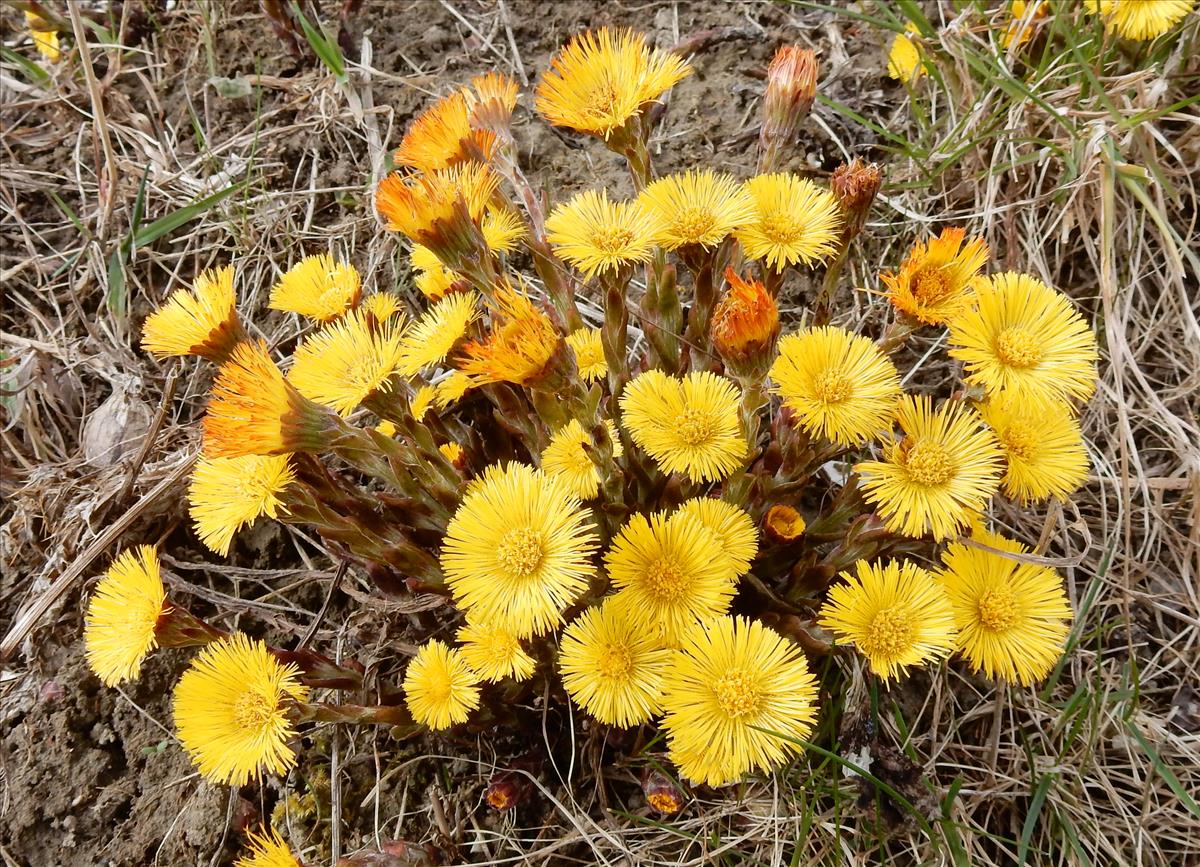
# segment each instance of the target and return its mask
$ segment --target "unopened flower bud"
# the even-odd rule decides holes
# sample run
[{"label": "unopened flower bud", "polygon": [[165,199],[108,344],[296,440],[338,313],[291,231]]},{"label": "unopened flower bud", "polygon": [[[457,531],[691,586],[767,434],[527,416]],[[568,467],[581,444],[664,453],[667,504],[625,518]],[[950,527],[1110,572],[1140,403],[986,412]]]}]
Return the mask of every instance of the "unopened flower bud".
[{"label": "unopened flower bud", "polygon": [[809,112],[815,97],[819,65],[814,52],[796,45],[786,45],[779,48],[768,67],[766,88],[762,106],[762,123],[760,137],[760,170],[767,171],[773,168],[777,151],[790,142],[799,126]]},{"label": "unopened flower bud", "polygon": [[647,769],[642,780],[643,791],[650,806],[659,813],[665,815],[672,815],[678,812],[683,808],[685,801],[684,794],[676,784],[658,770]]},{"label": "unopened flower bud", "polygon": [[766,514],[763,524],[766,535],[777,544],[788,544],[795,541],[805,532],[806,522],[800,513],[789,505],[777,504],[770,507]]},{"label": "unopened flower bud", "polygon": [[741,279],[730,267],[724,273],[730,288],[714,308],[711,324],[712,343],[726,363],[738,374],[748,374],[769,363],[779,332],[779,317],[777,305],[764,285],[758,281]]},{"label": "unopened flower bud", "polygon": [[867,218],[871,206],[881,186],[882,180],[882,173],[878,165],[855,158],[850,164],[840,164],[833,173],[830,183],[831,191],[838,202],[845,217],[844,232],[846,243],[859,234]]},{"label": "unopened flower bud", "polygon": [[485,797],[489,805],[494,809],[500,812],[508,811],[516,807],[524,798],[528,790],[528,780],[524,775],[510,770],[505,769],[494,772],[489,782]]}]

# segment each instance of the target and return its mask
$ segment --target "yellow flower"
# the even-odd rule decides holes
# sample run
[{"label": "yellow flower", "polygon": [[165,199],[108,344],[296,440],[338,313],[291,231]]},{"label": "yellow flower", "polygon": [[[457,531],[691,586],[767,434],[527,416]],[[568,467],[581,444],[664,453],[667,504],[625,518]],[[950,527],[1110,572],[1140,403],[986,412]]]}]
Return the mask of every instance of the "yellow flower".
[{"label": "yellow flower", "polygon": [[436,392],[435,387],[428,385],[423,385],[416,390],[410,401],[410,413],[413,419],[421,421],[434,403]]},{"label": "yellow flower", "polygon": [[455,442],[448,442],[438,447],[439,452],[451,463],[457,465],[463,460],[465,453],[461,446]]},{"label": "yellow flower", "polygon": [[[598,494],[602,480],[599,470],[589,453],[593,446],[591,434],[585,431],[581,423],[573,419],[554,433],[541,457],[542,469],[549,475],[559,479],[565,484],[572,494],[582,500],[594,499]],[[615,424],[610,420],[605,420],[613,446],[613,458],[619,457],[624,453]]]},{"label": "yellow flower", "polygon": [[452,291],[463,279],[458,273],[442,266],[436,269],[417,273],[413,281],[416,288],[429,300],[435,302],[440,300]]},{"label": "yellow flower", "polygon": [[1002,466],[1000,448],[975,411],[958,402],[947,402],[935,411],[928,396],[904,396],[897,405],[896,416],[905,438],[884,446],[884,461],[867,461],[854,466],[866,499],[877,507],[889,530],[915,538],[930,533],[938,541],[954,534],[982,510],[998,488]]},{"label": "yellow flower", "polygon": [[1089,464],[1079,423],[1068,407],[1060,402],[1028,400],[1012,393],[1001,393],[990,398],[978,407],[982,417],[995,434],[1006,458],[1007,468],[1002,480],[1002,487],[1006,494],[1024,504],[1053,497],[1063,501],[1086,481]]},{"label": "yellow flower", "polygon": [[84,633],[85,650],[88,664],[106,686],[112,687],[126,680],[137,679],[145,656],[157,647],[156,626],[161,615],[168,609],[156,551],[153,546],[141,546],[136,549],[123,551],[114,561],[93,592],[88,602]]},{"label": "yellow flower", "polygon": [[656,638],[608,600],[601,605],[588,608],[563,631],[558,660],[563,686],[573,701],[602,723],[625,728],[647,722],[660,711],[662,679],[672,654]]},{"label": "yellow flower", "polygon": [[887,66],[888,75],[907,84],[915,83],[925,72],[922,51],[909,35],[918,33],[916,26],[910,23],[906,27],[906,33],[898,33],[894,38],[889,51]]},{"label": "yellow flower", "polygon": [[235,307],[234,268],[228,267],[203,271],[197,278],[191,293],[183,289],[173,290],[162,307],[147,318],[143,326],[142,348],[160,357],[198,355],[218,363],[224,360],[236,344],[245,337]]},{"label": "yellow flower", "polygon": [[396,424],[390,420],[384,419],[377,424],[374,429],[382,435],[389,438],[395,437],[398,431]]},{"label": "yellow flower", "polygon": [[554,208],[545,224],[547,239],[559,256],[577,268],[588,278],[620,269],[624,265],[648,262],[664,228],[661,218],[645,208],[640,201],[610,202],[605,190],[586,190]]},{"label": "yellow flower", "polygon": [[1167,32],[1186,16],[1193,7],[1195,0],[1085,0],[1087,10],[1102,17],[1105,30],[1116,33],[1122,37],[1134,40],[1147,40],[1155,38]]},{"label": "yellow flower", "polygon": [[603,379],[607,376],[608,368],[604,353],[601,331],[597,328],[581,327],[565,338],[567,344],[574,353],[579,374],[585,383]]},{"label": "yellow flower", "polygon": [[282,837],[273,829],[264,828],[261,832],[250,831],[247,836],[248,852],[234,863],[234,867],[301,867],[300,863],[293,855]]},{"label": "yellow flower", "polygon": [[952,609],[943,589],[930,573],[913,563],[894,560],[873,564],[861,559],[856,564],[857,575],[845,571],[840,576],[845,580],[830,587],[827,600],[820,611],[819,624],[842,640],[851,643],[866,657],[871,671],[885,680],[898,679],[911,666],[944,658],[954,649],[956,634]]},{"label": "yellow flower", "polygon": [[202,455],[197,463],[188,492],[189,510],[199,537],[207,548],[225,557],[228,553],[235,533],[261,516],[275,518],[284,507],[282,493],[296,479],[288,454],[273,456],[250,455],[226,458],[212,458]]},{"label": "yellow flower", "polygon": [[518,244],[526,235],[526,227],[520,215],[514,210],[507,208],[492,208],[486,212],[481,222],[481,231],[488,248],[494,252],[510,253],[517,248]]},{"label": "yellow flower", "polygon": [[898,311],[929,325],[944,324],[949,322],[968,308],[972,299],[971,285],[988,259],[988,247],[982,238],[973,238],[963,246],[965,230],[961,228],[945,228],[938,237],[925,243],[916,243],[902,264],[899,273],[883,273],[880,277],[888,289],[890,302]]},{"label": "yellow flower", "polygon": [[1029,3],[1024,0],[1011,0],[1009,7],[1009,21],[1002,39],[1002,45],[1006,50],[1014,44],[1018,47],[1028,42],[1032,37],[1036,21],[1048,15],[1048,4],[1040,0],[1033,0]]},{"label": "yellow flower", "polygon": [[173,711],[179,740],[204,778],[214,783],[241,786],[265,773],[285,774],[296,762],[296,754],[289,742],[297,736],[288,711],[292,701],[304,702],[309,690],[299,682],[296,667],[280,663],[261,642],[239,633],[205,646],[182,676],[174,691]]},{"label": "yellow flower", "polygon": [[731,574],[738,578],[747,573],[758,551],[758,532],[750,516],[742,508],[722,500],[706,497],[688,499],[680,506],[678,513],[693,516],[716,537],[724,556],[729,562]]},{"label": "yellow flower", "polygon": [[477,293],[472,292],[457,292],[443,298],[439,301],[407,329],[401,341],[400,373],[406,376],[413,376],[423,368],[442,362],[465,335],[468,328],[480,315]]},{"label": "yellow flower", "polygon": [[684,777],[698,784],[717,786],[738,781],[753,769],[770,772],[780,767],[801,749],[787,738],[802,740],[809,736],[816,718],[817,686],[805,659],[796,646],[765,627],[762,623],[741,617],[719,617],[688,633],[681,651],[675,654],[665,676],[662,727],[667,734],[669,754]]},{"label": "yellow flower", "polygon": [[364,401],[375,393],[390,391],[401,365],[401,343],[405,323],[403,318],[380,323],[371,319],[361,310],[355,310],[304,340],[295,352],[287,380],[305,397],[331,408],[346,418]]},{"label": "yellow flower", "polygon": [[379,323],[386,322],[397,313],[403,314],[403,308],[399,297],[391,292],[377,292],[363,301],[360,306],[360,310],[365,314],[369,314]]},{"label": "yellow flower", "polygon": [[481,679],[493,682],[508,678],[518,681],[526,680],[533,675],[537,662],[523,647],[518,636],[512,629],[489,622],[475,622],[468,620],[467,624],[458,630],[456,639],[461,645],[460,652],[464,661]]},{"label": "yellow flower", "polygon": [[730,559],[723,555],[719,538],[694,516],[677,512],[668,518],[661,514],[633,516],[612,543],[604,558],[609,580],[619,592],[612,598],[615,605],[647,632],[659,637],[668,645],[677,644],[696,622],[726,613],[734,591],[734,574]]},{"label": "yellow flower", "polygon": [[551,68],[543,76],[536,89],[535,108],[552,124],[567,127],[606,139],[691,72],[690,66],[678,54],[647,48],[645,37],[630,30],[602,28],[577,35],[551,61]]},{"label": "yellow flower", "polygon": [[468,91],[463,89],[439,100],[416,117],[410,125],[394,155],[396,165],[409,166],[423,172],[432,172],[450,167],[466,161],[490,158],[495,146],[495,134],[482,130],[473,130],[470,125]]},{"label": "yellow flower", "polygon": [[977,306],[949,322],[950,356],[965,362],[968,382],[982,386],[989,394],[1010,390],[1028,400],[1055,400],[1086,399],[1095,391],[1097,350],[1095,338],[1084,319],[1074,310],[1068,298],[1035,278],[1007,271],[977,285]]},{"label": "yellow flower", "polygon": [[[1019,561],[955,541],[942,553],[943,571],[939,574],[953,610],[959,633],[958,648],[975,672],[1029,686],[1047,677],[1063,654],[1073,615],[1059,576],[1052,568]],[[971,537],[996,550],[1020,555],[1030,553],[1027,547],[977,527]]]},{"label": "yellow flower", "polygon": [[477,76],[471,79],[471,89],[468,93],[468,103],[471,111],[470,122],[475,127],[488,130],[507,129],[518,100],[519,90],[518,83],[509,76],[496,72],[489,72],[481,76]]},{"label": "yellow flower", "polygon": [[479,676],[469,667],[461,650],[448,648],[442,641],[432,640],[421,647],[408,665],[403,684],[407,706],[415,721],[434,730],[441,730],[466,721],[471,711],[479,706]]},{"label": "yellow flower", "polygon": [[456,366],[477,385],[498,382],[508,382],[518,385],[529,385],[537,381],[547,370],[547,366],[561,342],[561,338],[546,314],[521,293],[505,285],[495,291],[491,328],[483,341],[468,341]]},{"label": "yellow flower", "polygon": [[756,176],[747,181],[745,187],[753,202],[754,212],[752,219],[734,232],[746,257],[753,260],[765,260],[775,271],[797,263],[807,265],[824,260],[835,254],[843,220],[839,205],[831,193],[821,189],[811,182],[789,173],[775,173]]},{"label": "yellow flower", "polygon": [[763,522],[766,535],[773,541],[779,544],[788,544],[798,539],[806,531],[806,523],[802,515],[794,508],[785,504],[775,504],[768,509]]},{"label": "yellow flower", "polygon": [[306,257],[283,274],[272,290],[268,306],[272,309],[297,313],[320,322],[331,321],[357,305],[361,297],[361,280],[358,271],[349,263],[337,261],[331,255],[321,254]]},{"label": "yellow flower", "polygon": [[638,195],[638,202],[659,218],[664,227],[659,239],[660,245],[670,250],[687,245],[697,245],[707,248],[714,247],[737,228],[753,219],[754,209],[749,196],[743,187],[732,175],[707,169],[693,169],[686,172],[673,174],[652,182]]},{"label": "yellow flower", "polygon": [[26,8],[24,15],[26,24],[29,28],[31,37],[38,52],[48,61],[52,63],[57,62],[61,55],[57,30],[47,27],[45,22],[36,14]]},{"label": "yellow flower", "polygon": [[386,230],[401,232],[413,242],[428,247],[445,263],[453,254],[470,256],[475,254],[471,244],[471,223],[477,227],[482,220],[487,206],[499,184],[499,177],[485,164],[467,162],[453,168],[406,178],[397,173],[390,174],[381,181],[376,190],[376,209],[384,219]]},{"label": "yellow flower", "polygon": [[590,557],[596,545],[596,534],[588,513],[562,483],[535,469],[515,463],[488,472],[465,497],[447,527],[440,558],[448,587],[458,605],[476,619],[510,629],[520,637],[543,634],[562,622],[562,609],[581,596],[594,572]]},{"label": "yellow flower", "polygon": [[713,345],[725,360],[736,369],[757,359],[765,361],[779,334],[779,313],[775,300],[761,282],[754,280],[742,280],[730,267],[724,273],[730,288],[713,309],[710,328]]},{"label": "yellow flower", "polygon": [[900,394],[900,376],[894,365],[871,340],[835,326],[821,326],[785,336],[779,341],[779,354],[770,371],[773,393],[779,394],[801,428],[810,434],[844,446],[858,446],[891,429],[892,414]]},{"label": "yellow flower", "polygon": [[653,369],[638,376],[629,383],[621,397],[622,424],[636,444],[649,454],[665,473],[682,472],[694,481],[721,481],[740,466],[747,454],[747,446],[740,430],[738,413],[741,397],[740,390],[728,380],[707,372],[691,372],[681,381]]},{"label": "yellow flower", "polygon": [[473,382],[466,374],[456,370],[435,385],[434,402],[439,410],[445,410],[458,401],[473,387]]}]

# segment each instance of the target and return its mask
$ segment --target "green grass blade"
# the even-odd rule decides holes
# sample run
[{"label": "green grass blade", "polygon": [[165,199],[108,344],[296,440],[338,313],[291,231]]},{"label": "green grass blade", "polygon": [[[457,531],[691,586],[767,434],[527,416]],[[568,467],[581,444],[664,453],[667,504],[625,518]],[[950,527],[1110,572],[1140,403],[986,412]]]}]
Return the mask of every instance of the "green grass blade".
[{"label": "green grass blade", "polygon": [[132,238],[132,243],[135,248],[144,246],[194,220],[214,205],[244,188],[245,183],[238,183],[203,198],[172,213],[158,219],[135,232]]},{"label": "green grass blade", "polygon": [[0,59],[10,62],[19,67],[26,77],[31,83],[40,85],[48,83],[51,79],[51,75],[38,64],[6,46],[0,46]]},{"label": "green grass blade", "polygon": [[299,5],[293,0],[291,7],[298,19],[307,41],[314,52],[330,72],[341,82],[346,82],[346,77],[344,59],[340,48],[335,40],[331,40],[321,29],[309,22],[300,9]]},{"label": "green grass blade", "polygon": [[1042,808],[1049,790],[1054,780],[1054,776],[1050,774],[1044,774],[1035,787],[1028,812],[1024,821],[1018,845],[1017,861],[1020,866],[1027,863],[1032,836],[1037,827]]},{"label": "green grass blade", "polygon": [[1131,721],[1125,720],[1125,727],[1149,758],[1156,771],[1163,779],[1171,790],[1175,794],[1186,809],[1196,817],[1200,819],[1200,807],[1192,796],[1184,787],[1174,773],[1136,726]]}]

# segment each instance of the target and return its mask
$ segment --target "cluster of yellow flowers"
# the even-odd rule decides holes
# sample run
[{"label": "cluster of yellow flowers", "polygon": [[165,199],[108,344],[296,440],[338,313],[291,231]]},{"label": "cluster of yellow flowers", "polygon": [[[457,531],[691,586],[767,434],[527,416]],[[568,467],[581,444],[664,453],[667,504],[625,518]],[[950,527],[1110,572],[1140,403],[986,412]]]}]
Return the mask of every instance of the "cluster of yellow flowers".
[{"label": "cluster of yellow flowers", "polygon": [[[589,189],[543,213],[543,197],[521,173],[511,129],[518,86],[495,72],[439,101],[412,123],[374,197],[383,225],[410,240],[413,273],[427,309],[408,315],[398,294],[367,294],[354,266],[330,255],[305,258],[278,279],[269,306],[313,321],[283,372],[264,343],[249,339],[236,311],[233,268],[206,272],[145,322],[143,347],[161,356],[197,354],[219,365],[204,423],[204,447],[187,496],[199,539],[224,556],[239,529],[263,515],[313,528],[337,559],[359,566],[386,591],[441,593],[454,642],[428,639],[403,670],[403,699],[368,706],[315,701],[320,688],[361,689],[373,670],[223,632],[169,602],[154,549],[122,553],[92,595],[85,628],[88,660],[107,684],[133,677],[154,646],[206,645],[177,685],[173,709],[180,740],[206,779],[235,784],[294,766],[297,726],[314,721],[388,724],[397,733],[498,724],[526,692],[561,696],[609,727],[657,725],[683,779],[718,786],[781,767],[814,731],[820,689],[808,658],[857,651],[885,682],[957,651],[975,672],[1025,685],[1044,679],[1060,659],[1073,617],[1059,576],[1021,545],[987,529],[990,502],[999,492],[1022,505],[1069,496],[1085,479],[1088,467],[1076,412],[1095,387],[1096,341],[1065,295],[1022,273],[985,274],[987,245],[956,227],[915,245],[898,268],[879,277],[895,319],[877,340],[831,323],[839,272],[883,179],[877,167],[855,161],[836,170],[827,187],[778,167],[814,99],[818,69],[813,52],[785,46],[768,69],[757,174],[745,181],[703,167],[656,178],[647,144],[666,91],[692,71],[686,59],[625,30],[581,34],[553,59],[533,102],[545,120],[591,135],[627,160],[634,197]],[[921,327],[939,327],[963,374],[948,400],[907,392],[894,358]],[[777,297],[802,285],[813,294],[805,322],[782,337]]]}]

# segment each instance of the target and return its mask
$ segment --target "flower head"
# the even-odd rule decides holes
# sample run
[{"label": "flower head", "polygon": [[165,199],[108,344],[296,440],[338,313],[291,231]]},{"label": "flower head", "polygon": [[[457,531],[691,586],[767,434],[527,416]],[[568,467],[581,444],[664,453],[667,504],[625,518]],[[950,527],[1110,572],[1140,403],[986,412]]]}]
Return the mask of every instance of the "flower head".
[{"label": "flower head", "polygon": [[1001,393],[990,398],[979,407],[982,417],[995,434],[1006,457],[1007,467],[1001,483],[1005,493],[1024,504],[1053,497],[1064,500],[1085,481],[1089,465],[1079,423],[1067,406],[1057,401],[1040,401],[1024,399],[1012,393]]},{"label": "flower head", "polygon": [[394,292],[377,292],[361,302],[360,309],[363,313],[373,317],[376,323],[385,323],[397,314],[403,315],[403,309],[400,299]]},{"label": "flower head", "polygon": [[719,617],[687,633],[682,650],[676,653],[665,675],[662,728],[667,732],[669,753],[682,775],[693,782],[717,786],[735,782],[754,769],[768,772],[778,768],[800,749],[793,741],[808,737],[816,718],[817,685],[799,648],[756,621],[741,617]]},{"label": "flower head", "polygon": [[671,655],[652,632],[646,630],[610,600],[586,610],[564,630],[559,653],[559,666],[564,688],[574,701],[602,723],[626,728],[646,722],[659,712],[663,677]]},{"label": "flower head", "polygon": [[142,348],[160,357],[198,355],[218,363],[224,361],[233,347],[245,337],[235,306],[234,268],[228,267],[203,271],[197,278],[191,292],[181,288],[172,292],[162,307],[147,318],[143,326]]},{"label": "flower head", "polygon": [[493,207],[486,211],[481,222],[481,231],[486,245],[490,251],[509,253],[516,249],[519,243],[527,234],[524,222],[516,211],[506,207]]},{"label": "flower head", "polygon": [[605,190],[588,190],[555,207],[546,221],[547,239],[561,257],[577,268],[587,277],[618,270],[621,266],[648,262],[663,230],[663,222],[655,212],[649,210],[638,200],[610,202]]},{"label": "flower head", "polygon": [[250,831],[247,836],[248,851],[234,863],[234,867],[301,867],[300,863],[294,856],[286,843],[276,830],[264,828],[261,832]]},{"label": "flower head", "polygon": [[[561,480],[575,496],[582,500],[594,499],[598,494],[602,480],[600,472],[591,455],[593,444],[592,436],[577,419],[573,419],[553,434],[541,457],[542,469],[548,474]],[[623,454],[623,449],[615,424],[610,420],[604,420],[612,443],[612,455],[615,459]]]},{"label": "flower head", "polygon": [[530,385],[543,375],[562,340],[547,315],[520,292],[506,285],[496,290],[492,326],[484,340],[467,342],[457,365],[477,386],[494,382],[508,382],[519,385]]},{"label": "flower head", "polygon": [[376,190],[376,209],[384,219],[386,230],[401,232],[413,242],[427,247],[447,266],[457,269],[481,253],[484,245],[480,224],[499,183],[499,178],[486,164],[467,162],[448,169],[407,178],[393,172],[382,180]]},{"label": "flower head", "polygon": [[[959,634],[958,648],[975,672],[1029,686],[1047,677],[1063,653],[1073,615],[1060,578],[1053,568],[1021,561],[955,541],[942,554],[943,569],[940,577],[953,610]],[[975,540],[1000,551],[1018,555],[1029,554],[1027,547],[977,527],[971,535]]]},{"label": "flower head", "polygon": [[692,71],[688,63],[677,54],[648,48],[644,35],[629,30],[602,28],[577,35],[552,59],[550,68],[543,76],[536,90],[535,107],[551,124],[567,127],[606,139]]},{"label": "flower head", "polygon": [[488,472],[467,494],[447,527],[440,561],[455,602],[474,618],[508,628],[521,637],[543,634],[561,622],[563,610],[585,590],[594,571],[590,558],[596,544],[596,532],[586,512],[563,483],[529,467],[514,463]]},{"label": "flower head", "polygon": [[361,280],[358,271],[349,263],[337,261],[331,255],[321,254],[306,257],[284,273],[272,289],[268,306],[272,309],[296,313],[321,322],[331,321],[358,304],[361,297]]},{"label": "flower head", "polygon": [[468,90],[463,89],[440,99],[413,120],[394,155],[396,165],[409,166],[423,172],[433,172],[467,161],[489,159],[495,146],[495,135],[487,131],[471,129],[469,118]]},{"label": "flower head", "polygon": [[905,437],[884,447],[884,461],[866,461],[854,467],[867,500],[877,507],[889,530],[916,538],[930,532],[938,541],[954,534],[982,510],[998,488],[1002,468],[1001,453],[993,435],[984,428],[977,413],[958,402],[947,402],[935,411],[928,396],[904,396],[897,405],[896,416]]},{"label": "flower head", "polygon": [[41,56],[51,63],[57,62],[61,55],[57,30],[47,26],[44,20],[34,12],[26,8],[24,15],[26,24],[29,28],[31,37],[37,50]]},{"label": "flower head", "polygon": [[600,380],[607,376],[608,367],[604,352],[601,332],[598,328],[582,327],[569,334],[565,339],[567,344],[575,355],[576,363],[580,376],[585,383]]},{"label": "flower head", "polygon": [[847,447],[861,445],[891,428],[892,414],[900,394],[900,376],[894,365],[871,340],[835,326],[820,326],[782,337],[779,344],[779,354],[770,371],[774,392],[782,397],[784,405],[793,412],[798,424],[810,434]]},{"label": "flower head", "polygon": [[401,345],[405,322],[403,317],[380,323],[360,309],[350,313],[304,340],[295,352],[288,379],[304,397],[329,407],[344,417],[348,416],[364,401],[375,393],[390,391],[401,366]]},{"label": "flower head", "polygon": [[408,328],[401,341],[400,372],[406,376],[416,375],[423,368],[442,362],[465,335],[468,328],[480,315],[478,296],[475,292],[463,292],[450,294],[439,301]]},{"label": "flower head", "polygon": [[763,260],[776,271],[797,263],[807,265],[824,260],[835,253],[843,220],[837,201],[829,192],[819,188],[811,182],[789,173],[756,175],[745,183],[754,207],[754,217],[735,232],[747,259]]},{"label": "flower head", "polygon": [[207,548],[225,557],[228,553],[235,533],[261,516],[275,518],[284,507],[283,492],[296,479],[289,454],[273,456],[248,455],[235,457],[213,458],[201,455],[194,471],[188,493],[189,510],[198,535]]},{"label": "flower head", "polygon": [[902,81],[905,85],[915,83],[925,72],[922,50],[909,34],[915,35],[918,31],[915,25],[908,23],[905,33],[897,33],[892,42],[887,63],[887,69],[889,77]]},{"label": "flower head", "polygon": [[450,648],[440,640],[431,640],[421,647],[408,665],[403,682],[406,704],[415,721],[437,731],[466,721],[470,712],[479,706],[479,677],[467,663],[461,650]]},{"label": "flower head", "polygon": [[409,403],[409,408],[412,418],[417,421],[423,420],[426,414],[434,404],[436,393],[436,387],[429,385],[421,385],[413,395]]},{"label": "flower head", "polygon": [[123,551],[114,561],[89,598],[84,631],[85,650],[88,664],[106,686],[115,686],[123,681],[137,679],[144,658],[157,646],[156,626],[161,615],[168,610],[156,550],[151,546],[141,546],[136,549]]},{"label": "flower head", "polygon": [[464,661],[481,679],[494,682],[507,677],[520,682],[532,676],[536,666],[535,660],[525,649],[516,633],[510,628],[486,621],[469,621],[458,631],[456,639],[461,645],[460,652]]},{"label": "flower head", "polygon": [[856,565],[856,574],[842,572],[843,581],[830,587],[827,600],[821,610],[819,621],[821,626],[853,645],[865,656],[872,671],[885,680],[899,677],[911,666],[943,658],[953,650],[956,636],[951,606],[941,586],[929,572],[910,562],[891,560],[884,563],[869,563],[861,559]]},{"label": "flower head", "polygon": [[434,395],[434,403],[439,410],[445,410],[462,398],[474,385],[470,377],[461,371],[455,370],[436,384]]},{"label": "flower head", "polygon": [[472,127],[510,135],[508,131],[512,114],[517,104],[519,89],[517,82],[507,75],[494,71],[472,78],[471,83],[471,90],[467,92],[470,111],[470,120]]},{"label": "flower head", "polygon": [[708,497],[700,497],[687,500],[679,507],[679,513],[690,515],[700,521],[716,538],[734,576],[739,578],[747,572],[758,551],[758,532],[750,516],[741,508],[725,501]]},{"label": "flower head", "polygon": [[797,540],[806,531],[806,522],[798,510],[786,504],[774,504],[768,510],[764,517],[763,524],[765,534],[773,541],[778,544],[788,544]]},{"label": "flower head", "polygon": [[467,459],[466,452],[458,442],[448,442],[439,446],[438,450],[441,455],[458,470],[463,470],[467,463]]},{"label": "flower head", "polygon": [[710,326],[713,345],[730,366],[736,369],[752,366],[757,360],[765,370],[768,355],[773,349],[779,333],[779,313],[775,300],[761,282],[751,279],[743,280],[729,267],[724,274],[730,288],[714,307]]},{"label": "flower head", "polygon": [[767,69],[767,82],[762,105],[763,128],[762,137],[764,141],[772,139],[786,140],[793,133],[810,110],[815,97],[819,65],[815,52],[797,45],[784,45],[777,50]]},{"label": "flower head", "polygon": [[173,712],[180,741],[204,778],[218,784],[244,785],[266,772],[283,774],[295,764],[296,754],[290,743],[296,733],[289,717],[289,702],[307,700],[308,689],[299,682],[296,667],[280,663],[262,642],[238,633],[204,647],[181,677],[174,691]]},{"label": "flower head", "polygon": [[1194,4],[1194,0],[1085,0],[1086,7],[1091,13],[1102,16],[1105,30],[1116,33],[1122,37],[1134,40],[1146,40],[1153,39],[1167,32],[1188,14]]},{"label": "flower head", "polygon": [[1070,299],[1035,278],[1007,271],[976,287],[976,306],[950,321],[950,356],[964,362],[968,381],[982,386],[989,394],[1010,390],[1030,399],[1055,400],[1086,399],[1095,391],[1097,350],[1095,338],[1084,319],[1072,307]]},{"label": "flower head", "polygon": [[723,479],[740,466],[746,455],[747,447],[740,430],[738,412],[741,397],[739,389],[728,380],[707,372],[691,372],[681,381],[653,369],[639,375],[627,385],[620,399],[622,425],[636,444],[650,455],[665,473],[681,472],[695,481],[711,481]]},{"label": "flower head", "polygon": [[1036,22],[1048,14],[1048,4],[1042,0],[1011,0],[1008,11],[1009,15],[1009,21],[1002,39],[1002,46],[1007,49],[1014,45],[1020,46],[1031,40]]},{"label": "flower head", "polygon": [[696,622],[725,613],[733,595],[735,573],[730,559],[724,555],[718,537],[694,516],[677,513],[668,518],[659,513],[651,516],[633,515],[605,554],[605,565],[610,581],[618,591],[612,602],[648,632],[657,636],[666,644],[676,644]]},{"label": "flower head", "polygon": [[683,246],[696,245],[706,248],[714,247],[733,231],[753,218],[752,203],[744,188],[732,175],[707,169],[692,169],[686,172],[669,175],[649,183],[638,197],[638,201],[660,220],[663,227],[658,241],[664,248],[672,250]]},{"label": "flower head", "polygon": [[834,170],[830,180],[830,190],[840,207],[846,222],[845,228],[847,235],[851,238],[858,235],[865,223],[871,207],[882,185],[883,175],[879,165],[872,163],[866,163],[855,157],[849,164],[843,162]]},{"label": "flower head", "polygon": [[982,238],[973,238],[964,245],[965,229],[947,227],[940,236],[925,243],[919,242],[909,252],[898,273],[883,273],[880,277],[888,289],[890,302],[897,310],[926,324],[944,324],[952,320],[968,307],[972,299],[971,286],[988,258],[988,248]]}]

